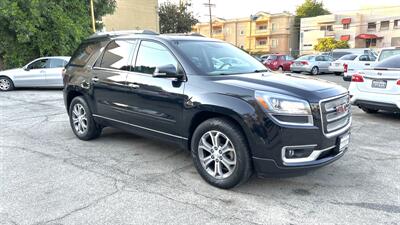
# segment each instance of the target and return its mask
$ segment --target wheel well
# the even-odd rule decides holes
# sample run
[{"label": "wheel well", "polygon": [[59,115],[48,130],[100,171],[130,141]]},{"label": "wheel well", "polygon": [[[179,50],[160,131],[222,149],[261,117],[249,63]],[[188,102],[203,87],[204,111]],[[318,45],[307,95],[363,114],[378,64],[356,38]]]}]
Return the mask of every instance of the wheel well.
[{"label": "wheel well", "polygon": [[79,92],[75,91],[70,91],[69,93],[68,91],[67,98],[67,110],[69,110],[70,104],[73,99],[78,96],[82,96],[83,94]]},{"label": "wheel well", "polygon": [[[245,137],[246,143],[248,147],[250,147],[248,141],[246,133],[245,134],[243,127],[240,125],[241,124],[231,117],[224,114],[213,112],[208,111],[204,111],[197,114],[195,116],[192,120],[189,130],[189,133],[188,148],[190,151],[191,145],[192,137],[195,130],[200,124],[209,119],[214,118],[223,118],[228,120],[237,126]],[[251,154],[251,150],[249,153]]]}]

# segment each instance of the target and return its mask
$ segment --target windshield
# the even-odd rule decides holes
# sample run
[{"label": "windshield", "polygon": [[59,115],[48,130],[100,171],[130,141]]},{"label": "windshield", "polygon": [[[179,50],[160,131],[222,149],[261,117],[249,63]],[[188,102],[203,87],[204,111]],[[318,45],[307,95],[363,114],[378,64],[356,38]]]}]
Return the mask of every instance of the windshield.
[{"label": "windshield", "polygon": [[389,57],[394,56],[400,54],[400,48],[395,48],[397,49],[390,49],[382,50],[382,52],[381,53],[378,61],[381,61]]},{"label": "windshield", "polygon": [[227,43],[222,42],[204,41],[180,41],[177,45],[178,47],[183,53],[196,67],[200,71],[202,75],[226,75],[267,71],[265,66],[254,58],[243,51]]}]

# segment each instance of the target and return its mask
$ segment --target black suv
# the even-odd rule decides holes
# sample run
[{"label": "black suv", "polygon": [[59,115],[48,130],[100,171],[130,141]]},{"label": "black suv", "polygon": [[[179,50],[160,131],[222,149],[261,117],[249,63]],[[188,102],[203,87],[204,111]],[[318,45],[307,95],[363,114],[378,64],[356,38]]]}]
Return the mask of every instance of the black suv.
[{"label": "black suv", "polygon": [[351,122],[351,115],[347,90],[335,84],[299,76],[271,73],[258,61],[238,48],[222,41],[191,35],[161,35],[148,31],[138,32],[108,33],[91,36],[81,44],[66,67],[64,74],[64,97],[72,129],[79,139],[88,140],[99,137],[103,128],[107,126],[116,127],[145,136],[158,138],[175,143],[186,149],[190,149],[196,168],[201,176],[212,185],[222,188],[231,188],[245,182],[254,172],[261,176],[298,174],[330,163],[341,157],[347,149]]}]

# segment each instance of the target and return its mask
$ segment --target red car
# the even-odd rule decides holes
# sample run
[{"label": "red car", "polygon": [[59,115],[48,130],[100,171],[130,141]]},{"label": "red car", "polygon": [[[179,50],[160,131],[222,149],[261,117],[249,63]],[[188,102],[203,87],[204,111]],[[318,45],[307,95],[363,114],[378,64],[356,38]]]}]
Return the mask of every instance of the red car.
[{"label": "red car", "polygon": [[280,54],[273,54],[275,55],[271,55],[264,61],[264,65],[270,69],[276,71],[276,70],[285,71],[290,71],[290,65],[293,63],[294,59],[294,58],[288,55]]}]

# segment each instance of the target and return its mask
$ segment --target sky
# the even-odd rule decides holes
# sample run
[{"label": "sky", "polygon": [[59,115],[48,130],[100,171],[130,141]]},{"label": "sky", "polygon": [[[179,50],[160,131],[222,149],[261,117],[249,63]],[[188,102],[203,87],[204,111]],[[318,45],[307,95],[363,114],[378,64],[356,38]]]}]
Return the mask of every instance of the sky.
[{"label": "sky", "polygon": [[[277,13],[287,11],[294,13],[296,7],[304,2],[304,0],[211,0],[211,3],[216,5],[212,10],[212,14],[215,16],[227,19],[246,17],[259,11],[265,11],[271,13]],[[359,9],[362,7],[372,8],[378,6],[400,5],[400,0],[323,0],[325,8],[334,13],[350,11]],[[206,22],[208,19],[207,15],[209,9],[202,4],[208,2],[208,0],[191,0],[192,4],[192,10],[197,17],[202,22]],[[175,2],[179,2],[179,0],[159,0],[159,4],[168,1]]]}]

